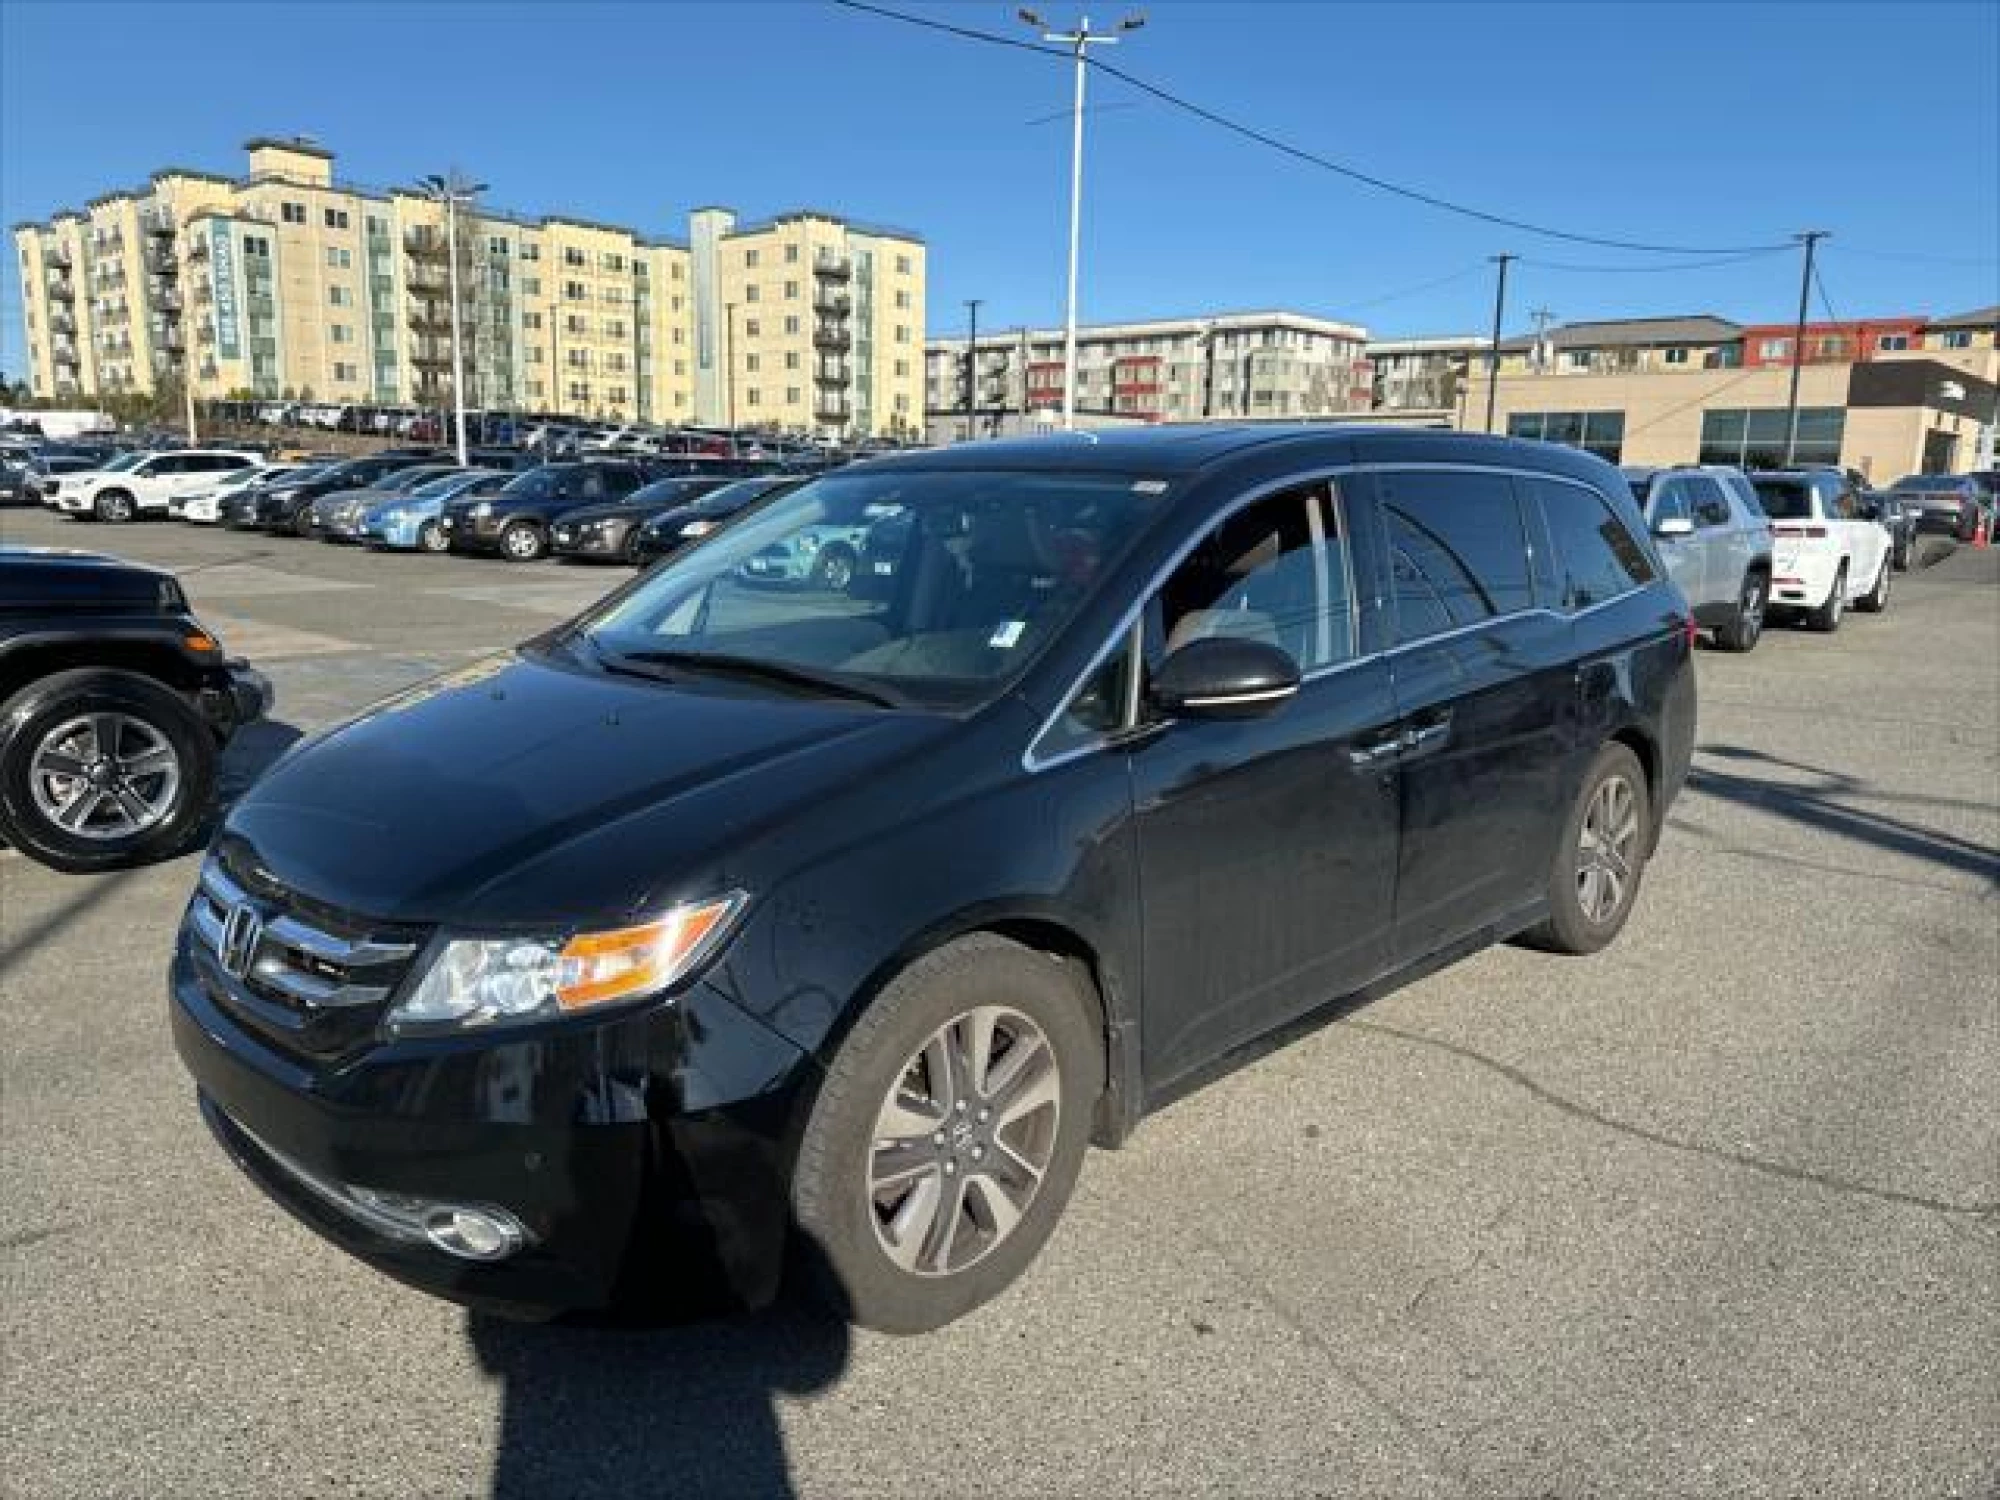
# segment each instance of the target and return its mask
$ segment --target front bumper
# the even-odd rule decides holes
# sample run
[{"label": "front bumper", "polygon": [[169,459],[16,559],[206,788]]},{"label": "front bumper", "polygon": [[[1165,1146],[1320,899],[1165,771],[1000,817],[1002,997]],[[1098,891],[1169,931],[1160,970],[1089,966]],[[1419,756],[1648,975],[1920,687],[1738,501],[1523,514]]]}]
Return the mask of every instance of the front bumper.
[{"label": "front bumper", "polygon": [[452,550],[465,550],[497,553],[501,546],[501,535],[510,517],[497,515],[472,517],[462,514],[447,514],[441,518],[440,525]]},{"label": "front bumper", "polygon": [[[238,1165],[274,1200],[327,1239],[399,1281],[456,1301],[526,1317],[609,1309],[678,1313],[761,1305],[776,1295],[789,1231],[789,1141],[810,1062],[716,991],[698,984],[672,1002],[586,1026],[568,1021],[517,1033],[368,1043],[361,1056],[323,1062],[278,1051],[218,1003],[218,986],[232,984],[185,931],[170,971],[172,1033],[210,1128]],[[525,1229],[525,1244],[500,1260],[464,1259],[341,1202],[341,1190],[355,1187],[408,1200],[498,1208]]]},{"label": "front bumper", "polygon": [[631,528],[626,526],[602,527],[574,527],[558,524],[551,532],[553,554],[560,557],[605,561],[621,561],[627,558],[626,545]]},{"label": "front bumper", "polygon": [[221,670],[221,681],[203,688],[197,695],[198,706],[218,738],[225,740],[245,725],[264,717],[275,704],[275,689],[266,675],[242,661],[230,661]]}]

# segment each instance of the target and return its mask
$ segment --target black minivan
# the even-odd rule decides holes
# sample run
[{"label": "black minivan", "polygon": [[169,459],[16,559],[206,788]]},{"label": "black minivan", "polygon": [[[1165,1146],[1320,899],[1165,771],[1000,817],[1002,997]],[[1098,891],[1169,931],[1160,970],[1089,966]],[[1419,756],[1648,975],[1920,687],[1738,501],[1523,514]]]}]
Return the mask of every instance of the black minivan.
[{"label": "black minivan", "polygon": [[[250,1176],[309,1225],[397,1278],[462,1301],[524,1313],[643,1308],[706,1286],[756,1304],[799,1268],[851,1319],[894,1332],[935,1328],[998,1294],[1048,1239],[1090,1143],[1118,1144],[1147,1112],[1322,1014],[1517,934],[1561,953],[1591,953],[1619,933],[1689,762],[1696,718],[1691,623],[1615,468],[1560,446],[1433,431],[1200,425],[983,443],[880,459],[807,481],[512,653],[415,688],[294,751],[232,808],[202,870],[171,965],[173,1031],[212,1131]],[[879,588],[760,584],[745,563],[900,518],[901,552]]]}]

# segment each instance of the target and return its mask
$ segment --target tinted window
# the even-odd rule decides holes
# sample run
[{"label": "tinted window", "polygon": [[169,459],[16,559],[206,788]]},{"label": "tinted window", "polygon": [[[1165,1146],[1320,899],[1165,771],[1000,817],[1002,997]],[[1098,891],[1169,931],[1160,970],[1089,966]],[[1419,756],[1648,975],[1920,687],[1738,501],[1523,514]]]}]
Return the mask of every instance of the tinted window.
[{"label": "tinted window", "polygon": [[1577,611],[1618,597],[1654,579],[1654,570],[1644,551],[1599,494],[1583,486],[1548,480],[1529,481],[1539,501],[1552,546],[1562,606]]},{"label": "tinted window", "polygon": [[1655,526],[1668,519],[1692,519],[1689,508],[1687,491],[1682,480],[1669,478],[1656,484],[1652,502],[1647,513],[1648,520]]},{"label": "tinted window", "polygon": [[1532,607],[1534,595],[1529,573],[1528,546],[1513,485],[1505,476],[1450,472],[1410,472],[1382,475],[1379,486],[1391,553],[1398,640],[1407,641]]},{"label": "tinted window", "polygon": [[1155,603],[1159,636],[1167,653],[1197,639],[1220,637],[1257,639],[1282,648],[1305,672],[1352,657],[1354,648],[1345,541],[1328,485],[1321,484],[1268,497],[1222,521],[1197,544],[1163,587]]},{"label": "tinted window", "polygon": [[1690,493],[1692,504],[1692,515],[1697,524],[1704,527],[1727,525],[1731,518],[1730,506],[1719,484],[1710,476],[1690,476],[1682,481]]},{"label": "tinted window", "polygon": [[1805,519],[1813,516],[1811,487],[1804,481],[1793,479],[1770,479],[1760,478],[1752,481],[1765,514],[1774,519]]}]

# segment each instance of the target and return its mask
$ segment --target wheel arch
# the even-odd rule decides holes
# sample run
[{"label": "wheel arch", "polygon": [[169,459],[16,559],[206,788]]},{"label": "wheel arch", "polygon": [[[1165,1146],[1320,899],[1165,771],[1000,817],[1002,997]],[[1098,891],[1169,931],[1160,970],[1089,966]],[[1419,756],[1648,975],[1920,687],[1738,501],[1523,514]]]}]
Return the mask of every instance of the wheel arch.
[{"label": "wheel arch", "polygon": [[1665,821],[1665,807],[1661,792],[1663,769],[1660,748],[1654,737],[1637,722],[1624,725],[1608,737],[1608,743],[1621,744],[1631,751],[1639,761],[1646,783],[1649,823],[1649,853],[1656,850]]}]

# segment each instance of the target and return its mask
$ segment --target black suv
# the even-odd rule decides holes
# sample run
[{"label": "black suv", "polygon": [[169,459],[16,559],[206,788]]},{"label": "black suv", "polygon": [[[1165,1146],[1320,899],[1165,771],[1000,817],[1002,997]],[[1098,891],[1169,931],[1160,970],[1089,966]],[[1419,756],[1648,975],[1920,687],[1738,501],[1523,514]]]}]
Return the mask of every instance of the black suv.
[{"label": "black suv", "polygon": [[446,505],[439,523],[452,551],[497,553],[511,561],[528,562],[546,555],[551,543],[551,529],[557,518],[580,508],[623,499],[660,475],[660,467],[643,459],[595,459],[545,464],[521,474],[490,496]]},{"label": "black suv", "polygon": [[552,550],[560,558],[570,561],[609,561],[638,563],[637,540],[644,525],[664,512],[684,510],[708,494],[733,485],[731,480],[720,477],[678,477],[655,480],[620,500],[582,507],[563,514],[551,528]]},{"label": "black suv", "polygon": [[[811,479],[515,651],[410,691],[283,761],[231,810],[202,873],[171,964],[173,1030],[210,1127],[245,1170],[308,1224],[390,1273],[451,1297],[518,1308],[612,1308],[713,1283],[750,1302],[770,1296],[792,1251],[851,1318],[900,1332],[936,1327],[999,1293],[1050,1236],[1091,1142],[1118,1143],[1145,1113],[1307,1022],[1517,933],[1562,953],[1592,953],[1619,934],[1688,766],[1695,728],[1694,624],[1615,468],[1569,448],[1463,434],[1266,426],[1139,429],[917,452]],[[870,598],[809,578],[776,590],[745,574],[754,557],[878,528],[904,549]]]},{"label": "black suv", "polygon": [[638,529],[631,542],[632,558],[643,567],[675,554],[720,529],[747,508],[800,487],[807,476],[777,475],[737,480],[686,503],[659,512]]},{"label": "black suv", "polygon": [[169,855],[185,844],[211,809],[217,753],[236,728],[262,715],[272,699],[268,681],[243,663],[227,659],[218,640],[197,621],[171,575],[92,553],[0,548],[0,836],[30,857],[64,871],[92,871]]},{"label": "black suv", "polygon": [[259,529],[305,537],[313,535],[313,502],[336,491],[366,489],[389,474],[418,465],[436,465],[447,457],[435,447],[391,450],[331,463],[303,474],[288,476],[269,486],[255,486],[223,503],[222,518],[225,525],[241,529]]}]

